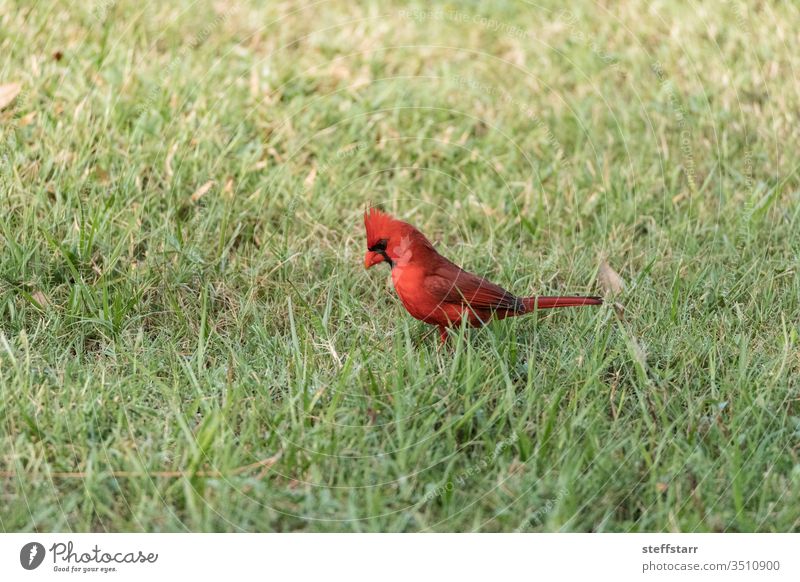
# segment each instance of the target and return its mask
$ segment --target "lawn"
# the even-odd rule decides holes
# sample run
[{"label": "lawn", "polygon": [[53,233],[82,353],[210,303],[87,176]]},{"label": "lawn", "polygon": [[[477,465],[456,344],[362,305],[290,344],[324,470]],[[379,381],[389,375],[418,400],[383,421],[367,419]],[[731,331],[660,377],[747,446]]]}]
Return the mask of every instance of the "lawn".
[{"label": "lawn", "polygon": [[[471,2],[442,5],[331,1],[307,4],[218,1],[52,3],[0,0],[0,529],[7,531],[800,531],[800,83],[797,76],[800,8],[792,2],[576,2]],[[385,264],[365,272],[363,210],[371,202],[420,227],[450,259],[520,294],[602,294],[598,273],[604,261],[625,281],[615,300],[625,308],[580,308],[505,320],[479,330],[459,329],[444,347],[434,329],[409,317],[394,293]]]}]

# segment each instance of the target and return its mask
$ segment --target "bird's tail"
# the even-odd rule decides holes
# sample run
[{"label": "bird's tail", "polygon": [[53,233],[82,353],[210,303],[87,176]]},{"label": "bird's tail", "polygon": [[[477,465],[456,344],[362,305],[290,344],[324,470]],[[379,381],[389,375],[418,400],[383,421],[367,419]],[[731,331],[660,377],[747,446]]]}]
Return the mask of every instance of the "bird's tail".
[{"label": "bird's tail", "polygon": [[545,309],[565,307],[572,307],[592,305],[603,305],[603,298],[592,296],[531,296],[533,297],[521,298],[527,312],[539,309]]}]

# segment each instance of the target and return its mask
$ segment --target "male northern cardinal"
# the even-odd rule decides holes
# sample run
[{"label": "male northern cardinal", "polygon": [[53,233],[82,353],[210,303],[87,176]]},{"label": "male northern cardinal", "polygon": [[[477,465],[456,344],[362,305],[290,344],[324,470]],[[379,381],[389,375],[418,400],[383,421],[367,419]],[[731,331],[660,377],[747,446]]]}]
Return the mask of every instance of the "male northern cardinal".
[{"label": "male northern cardinal", "polygon": [[465,271],[438,253],[424,235],[412,225],[396,219],[374,207],[366,211],[364,217],[368,249],[364,262],[366,269],[381,262],[390,264],[394,287],[404,306],[413,317],[439,327],[442,342],[446,341],[448,328],[459,324],[464,317],[471,326],[481,326],[493,317],[498,319],[520,315],[540,309],[603,304],[600,297],[570,296],[547,297],[543,296],[518,297],[486,279]]}]

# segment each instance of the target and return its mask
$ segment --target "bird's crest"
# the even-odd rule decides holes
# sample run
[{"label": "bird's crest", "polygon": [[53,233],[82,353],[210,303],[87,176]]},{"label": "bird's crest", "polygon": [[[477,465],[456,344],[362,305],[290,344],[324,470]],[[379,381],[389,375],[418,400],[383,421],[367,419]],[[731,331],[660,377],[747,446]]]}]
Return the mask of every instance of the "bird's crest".
[{"label": "bird's crest", "polygon": [[396,220],[376,207],[369,207],[364,214],[364,221],[367,237],[367,247],[371,246],[375,244],[380,240],[384,238],[388,238],[392,233],[392,224]]}]

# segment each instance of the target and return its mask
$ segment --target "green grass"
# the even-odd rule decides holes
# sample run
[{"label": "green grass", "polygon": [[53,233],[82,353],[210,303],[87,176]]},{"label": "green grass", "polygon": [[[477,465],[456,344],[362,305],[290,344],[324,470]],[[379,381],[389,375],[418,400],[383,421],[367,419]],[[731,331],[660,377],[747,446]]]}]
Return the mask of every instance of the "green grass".
[{"label": "green grass", "polygon": [[[211,2],[34,3],[0,0],[0,85],[19,81],[23,92],[0,113],[0,528],[7,531],[420,531],[800,531],[800,200],[796,31],[800,10],[790,2],[729,2],[711,10],[698,3],[582,2],[567,15],[559,1],[476,3],[442,6],[329,2],[311,5]],[[625,278],[623,323],[610,308],[572,310],[499,322],[481,330],[460,330],[444,350],[430,328],[406,315],[380,268],[364,272],[361,213],[370,200],[422,228],[446,256],[518,293],[597,293],[597,269],[603,257]],[[214,184],[196,201],[191,196],[210,180]],[[272,467],[245,467],[268,458]]]}]

